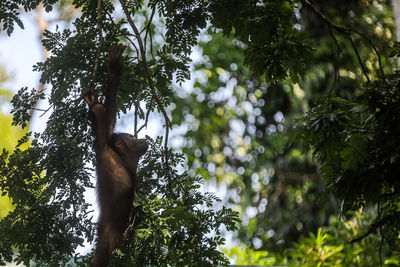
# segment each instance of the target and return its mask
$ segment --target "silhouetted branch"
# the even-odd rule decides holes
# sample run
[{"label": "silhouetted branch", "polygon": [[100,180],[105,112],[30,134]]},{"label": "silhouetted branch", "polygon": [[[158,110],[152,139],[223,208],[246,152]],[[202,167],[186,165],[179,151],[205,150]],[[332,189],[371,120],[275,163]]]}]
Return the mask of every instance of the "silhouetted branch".
[{"label": "silhouetted branch", "polygon": [[364,34],[355,30],[337,25],[333,23],[323,14],[313,6],[313,4],[308,0],[302,0],[303,3],[308,7],[326,24],[333,39],[337,48],[341,51],[340,47],[334,34],[332,29],[339,33],[343,34],[347,40],[349,40],[356,55],[363,72],[363,73],[369,83],[370,81],[367,72],[363,63],[362,62],[361,57],[357,48],[355,45],[350,33],[355,33],[361,36],[365,40],[369,43],[372,48],[377,56],[380,72],[383,80],[386,82],[386,80],[382,65],[381,58],[380,54],[378,50],[371,40]]}]

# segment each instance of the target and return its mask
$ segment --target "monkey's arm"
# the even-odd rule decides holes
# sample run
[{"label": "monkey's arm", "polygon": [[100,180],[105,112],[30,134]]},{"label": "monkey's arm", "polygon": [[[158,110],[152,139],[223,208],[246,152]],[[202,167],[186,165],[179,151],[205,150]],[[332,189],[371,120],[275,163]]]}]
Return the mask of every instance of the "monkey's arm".
[{"label": "monkey's arm", "polygon": [[109,70],[108,83],[105,95],[105,112],[106,136],[108,141],[113,133],[116,120],[117,93],[117,92],[122,74],[124,65],[122,61],[122,54],[126,47],[122,45],[114,45],[109,48],[108,63]]},{"label": "monkey's arm", "polygon": [[91,110],[94,116],[93,126],[95,131],[96,136],[95,141],[95,146],[96,154],[99,156],[103,153],[108,145],[108,140],[106,133],[106,123],[105,125],[106,110],[103,104],[99,103],[95,103],[91,108]]},{"label": "monkey's arm", "polygon": [[95,133],[96,140],[95,144],[96,148],[96,152],[102,153],[107,145],[106,126],[105,121],[105,109],[103,104],[98,101],[98,97],[96,93],[93,89],[93,83],[89,83],[87,88],[83,91],[83,97],[85,101],[89,107],[89,118],[92,122],[92,126]]}]

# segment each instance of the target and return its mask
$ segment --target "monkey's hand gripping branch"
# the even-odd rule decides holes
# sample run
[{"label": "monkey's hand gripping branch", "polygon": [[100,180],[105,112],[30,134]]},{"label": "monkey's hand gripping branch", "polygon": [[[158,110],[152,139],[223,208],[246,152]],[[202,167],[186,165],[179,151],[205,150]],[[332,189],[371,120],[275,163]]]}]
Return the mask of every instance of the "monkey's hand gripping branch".
[{"label": "monkey's hand gripping branch", "polygon": [[[108,88],[106,91],[106,103],[107,101],[107,95],[112,104],[111,112],[115,112],[114,107],[116,100],[116,93],[120,82],[120,78],[122,74],[124,68],[124,64],[122,60],[121,61],[122,54],[126,47],[122,45],[114,45],[109,48],[108,61],[109,76],[108,83]],[[94,84],[92,80],[83,92],[82,96],[87,104],[92,107],[96,104],[104,104],[98,100],[98,96],[94,89]],[[110,104],[104,103],[108,106]]]},{"label": "monkey's hand gripping branch", "polygon": [[85,101],[88,105],[90,107],[91,107],[95,104],[98,103],[98,99],[97,94],[93,89],[94,85],[92,82],[90,82],[87,87],[82,94],[83,97]]}]

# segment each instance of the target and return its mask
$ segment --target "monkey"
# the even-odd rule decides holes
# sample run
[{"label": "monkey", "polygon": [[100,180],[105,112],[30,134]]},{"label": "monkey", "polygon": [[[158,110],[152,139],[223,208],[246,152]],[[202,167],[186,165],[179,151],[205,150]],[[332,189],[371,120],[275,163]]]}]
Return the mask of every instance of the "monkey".
[{"label": "monkey", "polygon": [[104,102],[103,104],[93,92],[93,84],[89,84],[83,95],[85,100],[89,107],[89,111],[92,122],[92,126],[95,137],[94,148],[96,156],[97,187],[97,193],[100,210],[98,225],[97,242],[91,266],[94,267],[100,267],[107,266],[113,251],[117,248],[122,247],[122,242],[123,236],[128,227],[132,224],[133,202],[136,195],[137,185],[136,171],[139,159],[148,150],[148,145],[145,139],[135,139],[132,135],[125,133],[114,133],[116,118],[117,93],[124,67],[122,56],[125,46],[119,45],[113,45],[109,48],[108,59],[108,78]]}]

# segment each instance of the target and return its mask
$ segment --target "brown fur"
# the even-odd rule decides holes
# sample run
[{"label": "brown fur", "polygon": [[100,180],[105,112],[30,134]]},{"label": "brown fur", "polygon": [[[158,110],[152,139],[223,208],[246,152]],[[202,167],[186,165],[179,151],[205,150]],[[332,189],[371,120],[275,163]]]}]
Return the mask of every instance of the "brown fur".
[{"label": "brown fur", "polygon": [[144,139],[134,139],[132,135],[123,133],[117,134],[113,133],[116,119],[117,91],[120,81],[123,69],[122,54],[125,49],[123,45],[115,45],[110,47],[109,52],[109,75],[104,104],[99,102],[97,97],[93,96],[93,91],[90,85],[85,92],[84,97],[90,108],[92,114],[95,137],[96,166],[97,174],[97,190],[100,209],[100,213],[98,225],[98,236],[96,248],[91,267],[108,266],[109,259],[114,249],[122,246],[123,235],[129,225],[132,211],[132,204],[137,190],[136,171],[139,159],[146,151],[148,146]]}]

